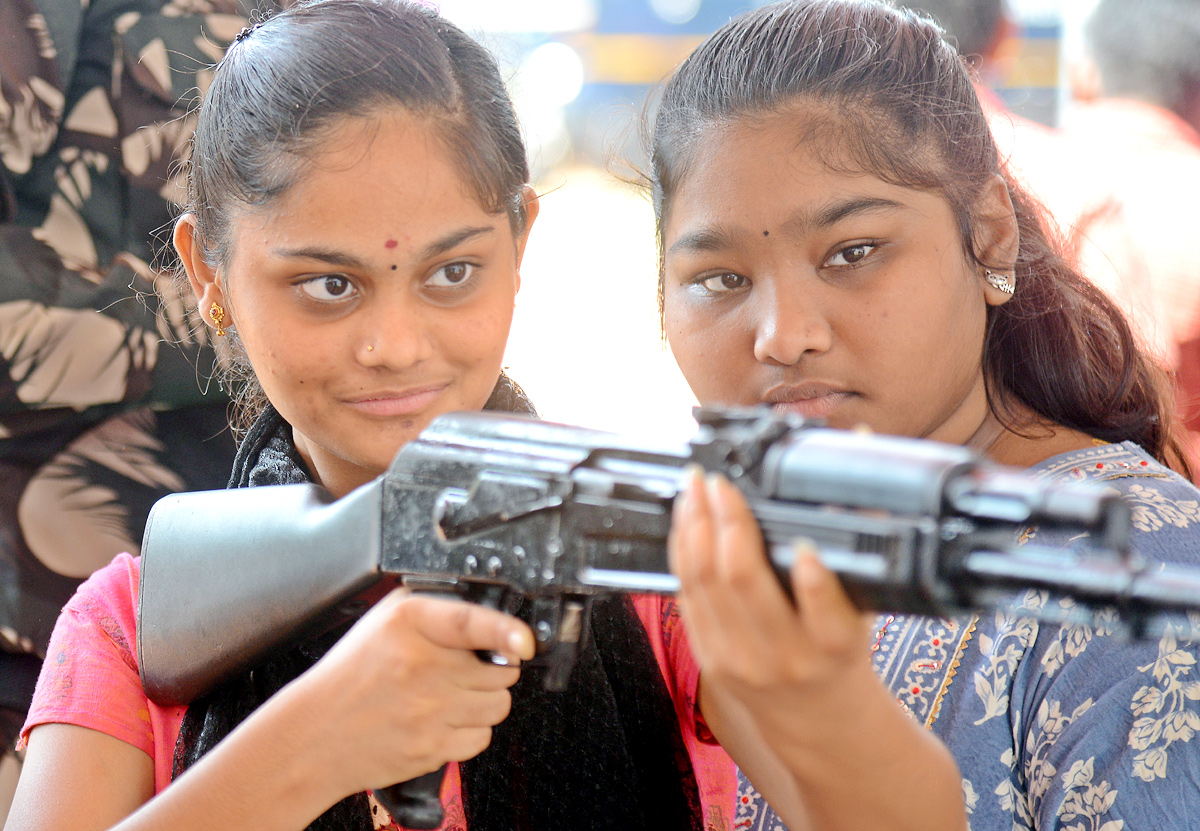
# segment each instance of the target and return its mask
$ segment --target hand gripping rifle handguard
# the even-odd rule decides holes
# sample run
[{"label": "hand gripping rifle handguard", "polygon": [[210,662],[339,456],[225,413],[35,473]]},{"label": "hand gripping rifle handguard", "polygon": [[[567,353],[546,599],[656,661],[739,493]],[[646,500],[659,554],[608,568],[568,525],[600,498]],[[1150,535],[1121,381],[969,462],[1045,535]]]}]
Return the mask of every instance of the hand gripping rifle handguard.
[{"label": "hand gripping rifle handguard", "polygon": [[[444,415],[399,451],[386,474],[336,501],[319,486],[289,485],[172,495],[159,501],[150,514],[142,548],[138,654],[142,682],[150,698],[169,705],[189,702],[286,642],[314,634],[357,615],[394,584],[456,596],[511,612],[521,609],[535,635],[546,688],[565,687],[596,596],[616,591],[671,593],[679,586],[667,567],[666,544],[672,505],[691,463],[725,475],[743,490],[761,527],[772,564],[786,589],[796,540],[810,538],[858,605],[879,610],[946,615],[1008,603],[1017,588],[1040,587],[1073,596],[1082,608],[1115,605],[1138,634],[1151,613],[1200,608],[1200,572],[1141,564],[1128,548],[1130,512],[1114,493],[1095,486],[1048,484],[994,465],[961,446],[829,429],[766,409],[697,411],[699,429],[689,445],[656,445],[598,431],[489,412]],[[434,828],[442,821],[438,792],[442,771],[376,792],[398,822],[410,828]],[[1016,544],[1020,529],[1032,525],[1073,531],[1078,538],[1071,549]]]}]

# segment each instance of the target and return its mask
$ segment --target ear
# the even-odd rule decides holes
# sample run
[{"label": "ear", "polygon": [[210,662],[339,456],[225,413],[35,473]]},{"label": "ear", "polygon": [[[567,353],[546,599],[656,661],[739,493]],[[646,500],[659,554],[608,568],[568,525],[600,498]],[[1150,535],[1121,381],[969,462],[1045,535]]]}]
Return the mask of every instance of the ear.
[{"label": "ear", "polygon": [[534,189],[528,185],[524,185],[522,192],[522,198],[525,211],[525,217],[524,226],[521,232],[517,237],[516,242],[517,271],[518,289],[520,276],[519,272],[528,238],[532,227],[538,215],[540,208],[540,201]]},{"label": "ear", "polygon": [[[974,245],[979,261],[992,270],[1010,277],[1010,283],[1015,283],[1014,272],[1020,246],[1020,232],[1007,183],[1002,176],[994,175],[980,194],[976,207],[977,226],[974,231]],[[984,294],[986,302],[990,305],[1000,305],[1010,300],[1013,294],[1001,290],[985,281]],[[983,280],[983,268],[979,277]]]},{"label": "ear", "polygon": [[217,271],[204,258],[203,247],[197,236],[196,219],[194,214],[185,213],[176,221],[173,231],[173,243],[188,277],[202,316],[209,325],[217,328],[218,321],[214,320],[210,311],[214,303],[224,310],[225,316],[220,323],[225,326],[233,325]]}]

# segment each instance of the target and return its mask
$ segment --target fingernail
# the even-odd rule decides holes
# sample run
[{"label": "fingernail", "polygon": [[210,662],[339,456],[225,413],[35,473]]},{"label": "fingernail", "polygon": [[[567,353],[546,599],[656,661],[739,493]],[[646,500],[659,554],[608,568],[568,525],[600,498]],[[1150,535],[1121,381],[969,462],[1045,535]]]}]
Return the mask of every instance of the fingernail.
[{"label": "fingernail", "polygon": [[682,510],[688,506],[698,483],[702,481],[703,470],[698,464],[690,463],[683,468],[679,491],[676,496],[675,501],[676,510]]},{"label": "fingernail", "polygon": [[726,481],[722,475],[717,473],[708,473],[705,478],[705,486],[710,500],[714,505],[721,504],[721,494],[724,482]]},{"label": "fingernail", "polygon": [[804,537],[800,537],[793,541],[792,546],[795,553],[798,556],[804,555],[810,557],[818,556],[819,550],[815,542],[812,538]]},{"label": "fingernail", "polygon": [[799,538],[793,542],[792,546],[800,582],[806,586],[811,587],[819,585],[823,579],[821,571],[818,567],[819,561],[819,552],[814,541],[809,538]]},{"label": "fingernail", "polygon": [[510,651],[515,655],[523,658],[528,657],[532,657],[533,651],[533,647],[530,634],[526,631],[522,630],[513,630],[508,637],[508,646]]}]

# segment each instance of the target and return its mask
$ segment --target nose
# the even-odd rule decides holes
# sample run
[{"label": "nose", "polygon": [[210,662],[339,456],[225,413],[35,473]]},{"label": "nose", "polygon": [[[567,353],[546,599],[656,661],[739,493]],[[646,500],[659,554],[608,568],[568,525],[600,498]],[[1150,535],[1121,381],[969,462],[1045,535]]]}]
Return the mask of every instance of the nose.
[{"label": "nose", "polygon": [[398,371],[417,365],[433,356],[435,349],[431,321],[416,299],[408,296],[376,303],[374,308],[358,320],[356,327],[356,358],[364,367],[378,367]]},{"label": "nose", "polygon": [[798,363],[804,356],[827,352],[832,343],[832,328],[820,305],[817,293],[807,290],[799,279],[789,278],[760,281],[751,309],[755,334],[754,355],[759,363],[789,366]]}]

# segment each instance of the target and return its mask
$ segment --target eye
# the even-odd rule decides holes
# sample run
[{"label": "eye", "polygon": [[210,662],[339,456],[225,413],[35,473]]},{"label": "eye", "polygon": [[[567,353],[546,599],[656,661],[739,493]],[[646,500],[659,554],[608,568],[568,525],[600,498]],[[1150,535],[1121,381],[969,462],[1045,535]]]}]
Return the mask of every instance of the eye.
[{"label": "eye", "polygon": [[828,267],[850,266],[857,265],[869,256],[878,246],[870,243],[860,243],[840,249],[823,264]]},{"label": "eye", "polygon": [[748,285],[748,280],[743,276],[729,272],[714,274],[697,281],[697,284],[710,293],[725,293],[744,288]]},{"label": "eye", "polygon": [[444,266],[436,271],[426,282],[427,286],[437,288],[447,288],[460,286],[470,281],[476,272],[477,266],[463,262],[456,262]]},{"label": "eye", "polygon": [[351,281],[345,275],[319,275],[302,282],[298,285],[304,293],[311,298],[319,301],[328,302],[346,300],[356,295],[357,291]]}]

